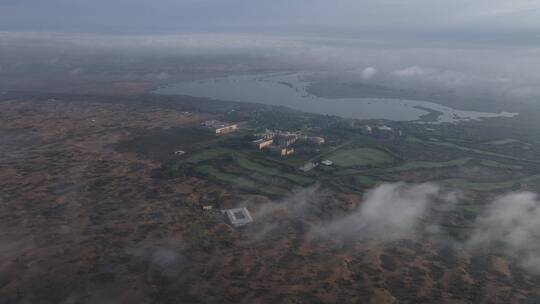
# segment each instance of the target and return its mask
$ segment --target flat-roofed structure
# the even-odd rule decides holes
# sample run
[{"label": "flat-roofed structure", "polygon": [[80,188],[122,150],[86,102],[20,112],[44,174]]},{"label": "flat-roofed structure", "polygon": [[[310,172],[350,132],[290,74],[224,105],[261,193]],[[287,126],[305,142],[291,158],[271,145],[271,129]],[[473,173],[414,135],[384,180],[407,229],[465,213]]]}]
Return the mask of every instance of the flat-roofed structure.
[{"label": "flat-roofed structure", "polygon": [[268,147],[269,151],[270,151],[283,157],[285,157],[294,154],[295,151],[294,148],[290,147],[285,147],[273,145],[269,145]]},{"label": "flat-roofed structure", "polygon": [[301,170],[303,172],[308,172],[317,167],[318,165],[318,163],[312,162],[308,162],[298,169]]},{"label": "flat-roofed structure", "polygon": [[222,212],[226,215],[228,222],[232,225],[236,227],[241,227],[249,224],[254,221],[253,220],[247,208],[243,207],[244,208],[238,208],[223,210]]},{"label": "flat-roofed structure", "polygon": [[253,145],[260,150],[262,150],[273,144],[273,139],[267,139],[261,138],[263,139],[260,139],[252,141],[252,145]]},{"label": "flat-roofed structure", "polygon": [[329,160],[325,160],[321,162],[323,165],[328,166],[332,166],[333,164],[333,162]]},{"label": "flat-roofed structure", "polygon": [[313,137],[309,137],[307,136],[303,139],[308,143],[312,144],[323,145],[325,143],[325,139],[322,137],[315,136]]},{"label": "flat-roofed structure", "polygon": [[275,142],[280,145],[283,146],[289,146],[295,143],[298,139],[298,135],[294,133],[284,132],[282,133],[280,133],[274,137]]},{"label": "flat-roofed structure", "polygon": [[217,135],[219,135],[234,132],[238,130],[239,128],[238,124],[232,124],[226,123],[216,120],[210,120],[202,123],[201,126],[206,129],[209,130]]}]

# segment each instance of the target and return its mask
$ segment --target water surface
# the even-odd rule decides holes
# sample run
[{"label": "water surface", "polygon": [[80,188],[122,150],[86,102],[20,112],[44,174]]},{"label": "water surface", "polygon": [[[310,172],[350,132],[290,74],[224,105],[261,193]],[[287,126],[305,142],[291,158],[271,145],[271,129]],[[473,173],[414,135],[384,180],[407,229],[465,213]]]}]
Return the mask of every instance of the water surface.
[{"label": "water surface", "polygon": [[159,94],[170,95],[184,95],[209,98],[220,100],[257,103],[284,106],[297,110],[318,114],[325,114],[358,119],[385,119],[397,121],[413,121],[428,113],[416,107],[428,108],[442,113],[438,118],[438,122],[451,122],[492,117],[511,117],[518,114],[512,113],[493,113],[457,110],[427,101],[386,98],[325,98],[308,94],[306,88],[311,84],[303,79],[303,74],[273,74],[271,75],[250,75],[230,76],[183,83],[161,88],[155,91]]}]

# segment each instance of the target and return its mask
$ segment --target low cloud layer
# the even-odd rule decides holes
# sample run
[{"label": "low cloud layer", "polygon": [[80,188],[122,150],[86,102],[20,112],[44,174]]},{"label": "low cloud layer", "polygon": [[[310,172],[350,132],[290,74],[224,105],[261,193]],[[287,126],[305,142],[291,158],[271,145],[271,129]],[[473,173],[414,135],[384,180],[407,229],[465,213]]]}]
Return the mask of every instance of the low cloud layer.
[{"label": "low cloud layer", "polygon": [[183,254],[186,248],[185,244],[180,240],[172,239],[166,241],[159,245],[151,245],[153,246],[141,245],[127,251],[133,258],[132,265],[147,265],[157,271],[164,276],[172,278],[181,275],[182,271],[187,268],[188,264],[187,258]]},{"label": "low cloud layer", "polygon": [[51,29],[68,31],[73,30],[85,31],[94,30],[108,31],[145,30],[165,31],[219,29],[271,29],[275,30],[322,29],[381,29],[397,31],[416,29],[477,29],[481,28],[496,29],[537,28],[540,24],[537,17],[537,12],[540,7],[537,1],[529,0],[510,1],[500,0],[466,0],[440,1],[411,0],[407,1],[385,0],[338,0],[334,1],[318,0],[289,0],[255,1],[233,0],[224,1],[216,0],[157,0],[153,1],[131,0],[98,0],[90,1],[68,0],[30,1],[14,0],[2,0],[0,4],[0,27],[6,28],[32,30]]},{"label": "low cloud layer", "polygon": [[481,217],[476,222],[477,230],[469,240],[467,244],[469,248],[473,250],[490,251],[501,251],[514,257],[519,260],[524,269],[540,274],[540,201],[538,195],[530,192],[519,192],[505,195],[495,200]]},{"label": "low cloud layer", "polygon": [[372,78],[376,75],[377,71],[374,67],[367,67],[369,68],[365,68],[362,72],[362,77],[364,80],[368,80]]},{"label": "low cloud layer", "polygon": [[453,204],[454,196],[443,194],[438,186],[431,184],[409,185],[398,183],[396,184],[384,184],[366,193],[363,201],[358,208],[344,218],[335,219],[328,224],[315,229],[317,234],[339,239],[343,237],[361,239],[374,239],[388,241],[415,236],[418,231],[429,229],[423,222],[431,206],[437,201],[441,201],[448,206]]},{"label": "low cloud layer", "polygon": [[385,243],[405,239],[432,241],[436,244],[451,244],[471,255],[482,254],[499,254],[511,257],[517,261],[522,268],[533,274],[540,274],[540,198],[536,194],[528,192],[511,193],[498,198],[486,206],[484,211],[472,224],[474,229],[466,240],[456,240],[444,235],[440,220],[449,214],[463,198],[459,193],[445,190],[434,184],[424,184],[412,185],[401,183],[383,184],[367,192],[358,206],[345,215],[316,220],[310,220],[321,206],[328,203],[327,199],[318,187],[302,189],[282,201],[266,204],[255,213],[256,221],[262,221],[271,217],[276,217],[266,225],[258,226],[259,232],[253,231],[253,236],[259,241],[283,232],[276,218],[294,220],[302,219],[313,237],[334,242],[349,240],[364,241],[372,241]]},{"label": "low cloud layer", "polygon": [[101,35],[89,34],[0,32],[0,51],[3,55],[0,59],[0,76],[9,76],[25,71],[30,75],[41,71],[53,76],[58,73],[64,73],[72,77],[85,75],[95,70],[96,62],[105,62],[112,69],[98,72],[113,73],[118,69],[127,76],[145,69],[145,73],[154,73],[154,79],[161,81],[172,79],[178,74],[190,74],[182,65],[186,62],[198,62],[215,66],[228,63],[232,66],[240,67],[258,64],[270,68],[286,67],[290,69],[321,71],[347,75],[345,82],[364,83],[419,92],[454,94],[470,99],[482,98],[489,101],[502,101],[510,103],[525,102],[536,103],[540,97],[538,69],[540,65],[539,47],[528,44],[529,37],[513,44],[499,43],[497,38],[482,42],[474,37],[467,37],[450,42],[444,39],[427,37],[400,37],[370,34],[347,37],[235,34],[222,33],[165,35]]},{"label": "low cloud layer", "polygon": [[[302,219],[309,228],[310,233],[314,236],[338,241],[347,239],[391,241],[403,238],[415,238],[420,235],[430,234],[438,232],[438,223],[426,220],[429,215],[431,221],[437,217],[433,215],[433,211],[443,211],[452,209],[457,199],[457,193],[445,191],[436,185],[428,183],[415,185],[400,183],[388,183],[379,186],[367,192],[357,206],[346,212],[342,211],[336,213],[336,209],[347,208],[339,198],[334,196],[317,186],[297,190],[287,198],[276,202],[272,202],[259,206],[253,214],[256,222],[274,217],[276,219],[288,218],[293,220]],[[275,221],[269,221],[266,228],[258,227],[259,233],[253,233],[259,239],[279,228]]]}]

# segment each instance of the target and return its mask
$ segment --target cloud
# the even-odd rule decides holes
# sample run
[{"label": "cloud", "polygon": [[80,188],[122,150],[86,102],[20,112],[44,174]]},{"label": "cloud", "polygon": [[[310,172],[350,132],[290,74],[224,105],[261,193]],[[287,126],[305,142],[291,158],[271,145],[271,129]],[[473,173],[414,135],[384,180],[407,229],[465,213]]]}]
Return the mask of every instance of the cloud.
[{"label": "cloud", "polygon": [[[46,72],[53,77],[60,73],[78,75],[103,77],[103,73],[109,75],[121,70],[123,75],[131,75],[130,79],[150,79],[160,81],[170,81],[178,76],[189,76],[190,67],[183,69],[186,62],[200,63],[202,68],[211,57],[212,62],[226,63],[242,70],[253,66],[257,70],[284,68],[289,69],[327,71],[354,74],[344,82],[359,81],[390,88],[427,93],[423,95],[450,93],[466,100],[488,100],[486,108],[497,102],[506,103],[537,102],[540,96],[538,68],[540,64],[539,48],[529,43],[535,38],[527,35],[520,38],[522,42],[488,38],[489,50],[473,36],[448,42],[439,36],[399,37],[370,34],[348,37],[303,36],[299,35],[269,35],[220,33],[161,35],[107,35],[62,33],[0,32],[0,56],[1,75],[20,74],[22,70],[36,78]],[[117,68],[96,70],[96,62]],[[136,76],[144,69],[145,74]],[[233,73],[238,70],[224,70]]]},{"label": "cloud", "polygon": [[364,80],[368,80],[372,78],[376,75],[377,71],[378,70],[373,67],[369,67],[367,68],[366,68],[362,71],[361,75],[363,79]]},{"label": "cloud", "polygon": [[[386,183],[366,192],[358,206],[346,212],[330,214],[327,206],[347,206],[341,199],[324,192],[319,186],[297,190],[290,196],[280,201],[268,203],[261,206],[254,214],[256,222],[264,221],[268,222],[268,227],[257,226],[258,231],[264,231],[264,236],[259,233],[252,233],[258,239],[262,239],[265,235],[278,231],[280,227],[276,223],[284,218],[292,220],[300,219],[308,226],[313,236],[335,240],[354,239],[367,239],[381,241],[391,241],[403,238],[409,238],[438,232],[438,224],[430,212],[435,208],[447,210],[453,207],[457,197],[457,193],[445,191],[436,185],[428,183],[415,185],[400,183]],[[425,218],[431,215],[431,222]]]},{"label": "cloud", "polygon": [[438,186],[431,184],[408,185],[403,183],[383,184],[367,192],[358,208],[343,218],[334,219],[328,223],[314,229],[315,233],[326,237],[339,238],[373,239],[381,241],[389,241],[421,235],[425,232],[437,230],[433,225],[437,223],[426,224],[425,220],[431,207],[438,202],[442,201],[445,205],[453,205],[455,196],[443,192]]},{"label": "cloud", "polygon": [[424,75],[430,72],[432,70],[427,70],[418,66],[413,66],[404,69],[398,70],[391,72],[391,75],[399,77],[415,77]]},{"label": "cloud", "polygon": [[304,214],[310,209],[310,206],[316,205],[320,200],[322,196],[320,192],[320,184],[309,187],[296,189],[288,196],[280,201],[267,203],[259,207],[253,215],[255,219],[263,218],[276,213],[284,214],[290,216],[296,216]]},{"label": "cloud", "polygon": [[142,244],[128,250],[128,253],[133,257],[132,265],[147,265],[154,269],[163,275],[171,278],[179,276],[184,269],[188,267],[188,261],[184,254],[186,247],[185,243],[182,240],[170,239],[161,242],[160,244],[152,245],[148,245]]},{"label": "cloud", "polygon": [[467,246],[474,251],[485,251],[494,252],[501,251],[514,257],[519,260],[524,269],[540,275],[540,201],[538,195],[530,192],[520,192],[505,195],[495,200],[488,208],[485,212],[476,222],[476,231],[467,242]]},{"label": "cloud", "polygon": [[[540,274],[540,198],[537,194],[529,192],[510,193],[502,196],[487,204],[484,212],[469,225],[476,228],[467,239],[455,239],[446,234],[441,222],[452,216],[451,212],[463,198],[460,192],[442,188],[432,183],[417,184],[387,183],[368,190],[356,206],[338,215],[328,213],[336,211],[335,204],[328,199],[341,200],[328,194],[319,186],[299,189],[285,199],[260,205],[254,212],[255,223],[247,229],[247,233],[252,241],[263,242],[271,238],[281,239],[280,235],[289,233],[287,222],[301,222],[311,238],[339,243],[350,240],[379,242],[384,243],[407,239],[429,242],[435,246],[451,246],[470,256],[496,254],[514,259],[526,271],[533,274]],[[333,206],[326,209],[329,204]]]},{"label": "cloud", "polygon": [[[30,30],[52,29],[59,30],[145,30],[151,29],[173,31],[183,30],[230,29],[272,29],[277,30],[334,28],[388,30],[399,31],[415,29],[482,28],[495,28],[538,27],[539,21],[535,12],[540,6],[537,1],[471,0],[435,1],[415,0],[404,1],[388,0],[337,0],[332,2],[325,0],[276,0],[256,1],[234,0],[225,1],[215,0],[158,0],[152,1],[130,0],[96,0],[92,1],[66,0],[32,1],[28,0],[2,0],[0,4],[0,27]],[[520,18],[510,18],[519,14]]]},{"label": "cloud", "polygon": [[163,72],[159,73],[156,77],[156,79],[161,80],[165,80],[169,78],[169,74],[165,72]]}]

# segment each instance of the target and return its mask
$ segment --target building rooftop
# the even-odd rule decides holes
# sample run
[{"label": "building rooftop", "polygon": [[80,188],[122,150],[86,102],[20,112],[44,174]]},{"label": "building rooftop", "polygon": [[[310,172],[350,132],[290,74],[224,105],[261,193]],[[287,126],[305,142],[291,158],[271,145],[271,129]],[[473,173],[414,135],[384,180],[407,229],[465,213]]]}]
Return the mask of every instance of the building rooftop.
[{"label": "building rooftop", "polygon": [[303,166],[299,168],[301,171],[306,172],[310,171],[318,166],[318,164],[313,162],[308,162],[303,165]]},{"label": "building rooftop", "polygon": [[383,131],[393,131],[393,128],[389,127],[390,126],[382,125],[384,126],[380,126],[379,125],[378,130]]},{"label": "building rooftop", "polygon": [[245,208],[239,208],[223,210],[222,212],[226,215],[228,220],[233,226],[238,227],[244,226],[252,222],[253,222],[253,218],[251,217],[250,213],[247,208],[243,207]]},{"label": "building rooftop", "polygon": [[267,142],[274,141],[271,139],[266,139],[262,138],[262,139],[253,140],[252,143],[255,144],[265,143]]},{"label": "building rooftop", "polygon": [[208,120],[210,121],[206,121],[201,124],[203,127],[212,128],[223,128],[228,126],[235,125],[234,123],[226,123],[221,121],[215,120]]}]

